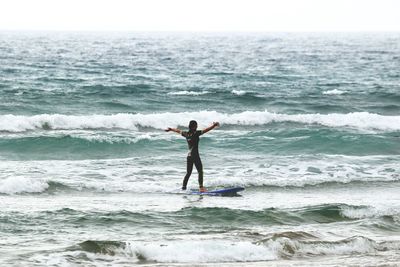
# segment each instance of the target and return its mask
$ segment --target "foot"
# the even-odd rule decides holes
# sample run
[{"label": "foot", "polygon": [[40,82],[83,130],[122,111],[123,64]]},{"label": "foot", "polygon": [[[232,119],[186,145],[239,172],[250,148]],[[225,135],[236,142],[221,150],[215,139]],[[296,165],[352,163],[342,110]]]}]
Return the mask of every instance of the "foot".
[{"label": "foot", "polygon": [[187,188],[186,187],[182,187],[181,191],[182,190],[186,190]]},{"label": "foot", "polygon": [[202,192],[206,192],[206,188],[204,187],[200,187],[199,191]]}]

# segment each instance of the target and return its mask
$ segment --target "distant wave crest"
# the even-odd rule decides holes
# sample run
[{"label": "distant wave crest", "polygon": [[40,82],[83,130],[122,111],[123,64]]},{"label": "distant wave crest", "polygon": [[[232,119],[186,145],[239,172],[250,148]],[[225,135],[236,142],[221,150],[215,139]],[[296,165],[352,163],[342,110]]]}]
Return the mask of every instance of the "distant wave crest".
[{"label": "distant wave crest", "polygon": [[333,90],[324,91],[323,94],[326,95],[341,95],[346,93],[347,92],[336,89],[333,89]]},{"label": "distant wave crest", "polygon": [[187,95],[194,96],[207,94],[210,92],[206,91],[199,91],[201,92],[193,91],[188,91],[184,90],[186,91],[178,91],[166,93],[169,95]]}]

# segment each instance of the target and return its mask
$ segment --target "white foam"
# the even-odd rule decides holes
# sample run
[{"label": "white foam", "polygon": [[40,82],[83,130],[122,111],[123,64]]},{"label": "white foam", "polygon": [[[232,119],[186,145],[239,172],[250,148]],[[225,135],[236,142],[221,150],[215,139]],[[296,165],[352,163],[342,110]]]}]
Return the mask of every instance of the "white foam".
[{"label": "white foam", "polygon": [[[158,241],[152,242],[127,242],[125,249],[117,247],[109,247],[109,251],[111,251],[113,255],[97,253],[85,253],[85,258],[89,259],[90,266],[99,261],[104,262],[111,263],[111,265],[117,265],[121,262],[129,262],[132,264],[140,263],[144,258],[146,262],[167,263],[184,263],[188,264],[209,263],[245,262],[264,261],[270,261],[278,258],[275,251],[262,245],[256,245],[249,242],[233,242],[217,240],[189,241],[185,239],[178,241],[168,241],[162,242]],[[67,259],[82,256],[83,251],[69,251],[67,252],[58,252],[47,255],[34,255],[30,259],[45,265],[49,265],[54,264],[64,266],[69,266]]]},{"label": "white foam", "polygon": [[283,237],[283,238],[272,239],[258,243],[254,243],[246,241],[210,240],[182,240],[159,242],[126,242],[126,249],[116,248],[112,249],[116,254],[135,258],[142,257],[147,261],[152,261],[160,263],[215,263],[269,261],[281,259],[288,256],[303,257],[327,255],[344,255],[374,253],[379,250],[379,245],[374,241],[364,237],[355,237],[343,240],[333,241],[324,241],[304,242]]},{"label": "white foam", "polygon": [[88,135],[82,131],[81,133],[71,134],[70,136],[74,138],[78,138],[92,142],[106,143],[113,144],[117,143],[118,144],[122,143],[127,144],[133,144],[139,142],[143,140],[153,141],[162,140],[171,140],[175,137],[172,135],[167,135],[163,134],[146,132],[138,134],[137,132],[131,133],[133,134],[126,135],[126,133],[120,134],[116,136],[100,133],[95,133]]},{"label": "white foam", "polygon": [[110,129],[114,128],[131,129],[137,129],[135,121],[132,116],[136,116],[131,114],[101,115],[75,116],[55,114],[51,115],[47,114],[41,114],[43,115],[27,116],[4,115],[0,116],[0,125],[5,127],[0,127],[0,131],[18,132],[39,129],[92,129],[105,128]]},{"label": "white foam", "polygon": [[[398,169],[397,157],[374,157],[368,156],[364,157],[348,156],[332,156],[324,155],[303,157],[295,156],[266,156],[261,159],[251,155],[245,156],[234,155],[223,159],[228,162],[223,170],[219,173],[214,170],[207,171],[207,175],[214,178],[206,183],[210,186],[242,186],[246,187],[251,186],[291,186],[302,187],[308,185],[316,185],[329,182],[346,184],[351,182],[358,181],[368,182],[381,181],[391,182],[400,180],[400,177],[387,170]],[[216,161],[214,165],[223,164]]]},{"label": "white foam", "polygon": [[175,113],[131,114],[127,114],[121,113],[113,115],[96,115],[76,116],[56,114],[51,115],[46,114],[31,116],[0,115],[0,131],[21,132],[29,130],[44,129],[64,130],[83,129],[118,129],[137,130],[138,127],[151,127],[157,129],[164,129],[167,127],[182,126],[186,126],[189,120],[193,119],[198,121],[201,127],[207,126],[214,121],[218,121],[223,124],[243,126],[256,125],[264,125],[275,122],[291,122],[305,124],[319,124],[327,127],[342,128],[350,128],[362,130],[400,131],[400,116],[386,116],[365,112],[361,112],[342,114],[335,113],[329,114],[296,114],[292,115],[288,114],[273,113],[266,111],[248,111],[230,114],[213,111],[185,112]]},{"label": "white foam", "polygon": [[[205,181],[208,188],[239,186],[249,187],[254,186],[295,186],[300,187],[330,182],[337,183],[348,183],[354,181],[371,182],[375,181],[386,182],[399,181],[400,177],[386,170],[390,169],[398,169],[398,162],[400,158],[395,156],[375,157],[350,157],[318,155],[318,159],[313,157],[283,156],[260,157],[248,155],[228,155],[223,158],[212,158],[212,162],[205,163]],[[110,192],[167,192],[180,187],[185,170],[182,166],[185,162],[184,153],[178,152],[170,154],[155,155],[151,157],[137,157],[121,159],[107,159],[71,161],[52,160],[40,161],[0,161],[0,170],[3,175],[0,180],[7,179],[7,184],[13,182],[7,177],[16,176],[29,177],[33,182],[46,180],[61,183],[75,189],[85,189]],[[195,170],[189,182],[189,188],[197,188],[197,174]],[[22,188],[17,187],[14,192],[22,192]],[[224,168],[213,168],[224,163]],[[29,183],[24,180],[20,184],[25,184]],[[8,188],[8,192],[14,191]],[[314,169],[320,171],[315,173]]]},{"label": "white foam", "polygon": [[184,95],[195,96],[207,94],[210,92],[208,91],[199,91],[201,92],[193,91],[188,91],[184,90],[186,91],[179,91],[166,93],[169,95]]},{"label": "white foam", "polygon": [[6,194],[29,193],[39,193],[44,191],[50,186],[45,181],[37,179],[31,179],[23,177],[10,177],[0,181],[0,193]]},{"label": "white foam", "polygon": [[44,265],[52,265],[69,266],[71,262],[70,259],[78,259],[82,263],[86,263],[89,265],[98,265],[98,262],[104,262],[114,265],[129,262],[133,264],[148,262],[154,264],[186,264],[207,264],[218,265],[232,263],[243,265],[246,263],[255,262],[259,263],[264,261],[263,265],[270,265],[275,263],[274,260],[303,259],[317,259],[322,256],[339,256],[359,254],[360,255],[376,255],[377,252],[391,250],[396,251],[400,248],[398,242],[387,242],[379,243],[364,237],[359,236],[337,241],[318,241],[306,242],[298,241],[287,238],[281,238],[255,243],[243,241],[209,240],[185,240],[145,242],[126,242],[126,248],[111,246],[107,249],[111,254],[85,252],[81,251],[68,251],[51,253],[46,255],[34,255],[29,259]]},{"label": "white foam", "polygon": [[360,219],[376,217],[387,216],[397,216],[400,214],[400,210],[399,208],[391,207],[380,207],[379,209],[375,207],[369,207],[357,208],[349,207],[345,207],[341,209],[341,214],[346,217],[352,219]]},{"label": "white foam", "polygon": [[278,256],[274,249],[268,248],[264,246],[254,244],[250,242],[233,242],[217,240],[204,240],[202,241],[171,241],[163,243],[156,242],[148,243],[142,243],[128,242],[128,246],[125,250],[130,253],[128,254],[135,255],[139,254],[143,256],[149,261],[153,261],[165,263],[199,263],[222,262],[240,262],[263,261],[276,260]]},{"label": "white foam", "polygon": [[242,96],[246,94],[246,91],[242,90],[232,90],[232,92],[231,93],[235,95]]},{"label": "white foam", "polygon": [[324,91],[323,94],[326,95],[341,95],[346,93],[347,92],[336,89],[333,89],[333,90]]}]

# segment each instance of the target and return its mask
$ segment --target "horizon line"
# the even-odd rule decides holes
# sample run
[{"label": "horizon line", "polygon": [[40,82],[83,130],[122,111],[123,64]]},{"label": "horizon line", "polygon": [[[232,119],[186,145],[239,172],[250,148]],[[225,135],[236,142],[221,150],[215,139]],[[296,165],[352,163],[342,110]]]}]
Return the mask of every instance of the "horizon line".
[{"label": "horizon line", "polygon": [[147,30],[86,30],[64,29],[5,29],[0,28],[0,32],[26,33],[31,32],[40,33],[38,32],[47,33],[208,33],[212,34],[225,33],[256,33],[254,34],[263,33],[400,33],[400,30],[304,30],[300,31],[296,30],[267,30],[263,31],[257,30],[210,30]]}]

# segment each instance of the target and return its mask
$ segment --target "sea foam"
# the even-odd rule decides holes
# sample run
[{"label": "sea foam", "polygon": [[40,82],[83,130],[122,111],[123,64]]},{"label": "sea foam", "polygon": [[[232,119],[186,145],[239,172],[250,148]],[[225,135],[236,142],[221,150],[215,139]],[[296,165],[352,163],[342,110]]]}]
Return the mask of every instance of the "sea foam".
[{"label": "sea foam", "polygon": [[201,92],[193,91],[188,91],[184,90],[186,91],[178,91],[166,93],[169,95],[184,95],[195,96],[207,94],[210,92],[206,91],[199,91]]},{"label": "sea foam", "polygon": [[323,94],[326,95],[341,95],[346,93],[347,92],[336,89],[333,89],[333,90],[324,91]]},{"label": "sea foam", "polygon": [[165,129],[166,127],[181,126],[186,126],[189,120],[193,119],[199,121],[200,126],[204,126],[208,125],[214,121],[218,121],[222,124],[244,126],[265,125],[271,123],[291,122],[309,125],[316,124],[336,128],[349,128],[361,130],[400,131],[400,116],[387,116],[365,112],[359,112],[343,114],[336,113],[326,114],[289,114],[275,113],[266,111],[248,111],[230,114],[213,111],[185,112],[177,113],[165,112],[167,113],[137,114],[122,113],[111,115],[84,115],[80,116],[55,114],[45,114],[32,116],[0,115],[0,131],[15,132],[20,132],[39,129],[44,130],[99,129],[119,129],[136,130],[140,127],[149,127],[157,129]]},{"label": "sea foam", "polygon": [[[285,237],[274,238],[260,241],[260,242],[237,241],[221,240],[180,240],[160,242],[113,242],[89,241],[96,246],[86,246],[81,247],[88,252],[92,252],[87,256],[94,252],[101,252],[104,256],[125,257],[132,258],[139,262],[176,263],[215,263],[268,261],[294,257],[299,258],[307,258],[311,256],[334,255],[350,255],[357,254],[374,253],[388,249],[388,246],[362,236],[355,236],[350,238],[334,241],[324,241],[320,240],[312,241],[302,241]],[[396,244],[389,249],[397,249]],[[93,252],[93,247],[97,250]]]},{"label": "sea foam", "polygon": [[207,240],[203,241],[191,241],[169,242],[165,244],[149,243],[128,243],[126,250],[127,251],[134,255],[139,255],[147,260],[168,263],[176,262],[197,263],[201,262],[205,263],[210,262],[234,262],[257,261],[264,261],[273,260],[278,258],[275,252],[271,249],[253,244],[250,242],[234,242],[215,240]]},{"label": "sea foam", "polygon": [[10,177],[0,181],[0,193],[6,194],[29,193],[39,193],[44,191],[49,187],[48,183],[42,180],[31,179],[23,177]]},{"label": "sea foam", "polygon": [[400,209],[395,207],[389,206],[391,207],[379,207],[381,208],[367,206],[365,207],[356,207],[348,206],[342,208],[341,213],[344,216],[351,219],[361,219],[374,217],[391,216],[397,218],[399,218],[400,214]]},{"label": "sea foam", "polygon": [[238,96],[242,96],[246,94],[246,91],[242,90],[232,90],[232,92],[231,93]]}]

